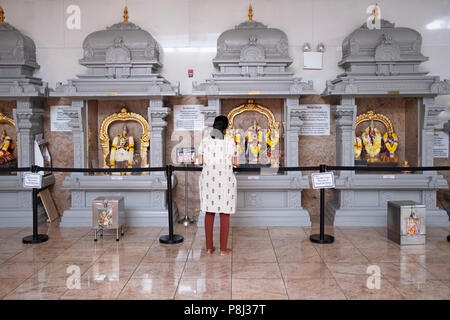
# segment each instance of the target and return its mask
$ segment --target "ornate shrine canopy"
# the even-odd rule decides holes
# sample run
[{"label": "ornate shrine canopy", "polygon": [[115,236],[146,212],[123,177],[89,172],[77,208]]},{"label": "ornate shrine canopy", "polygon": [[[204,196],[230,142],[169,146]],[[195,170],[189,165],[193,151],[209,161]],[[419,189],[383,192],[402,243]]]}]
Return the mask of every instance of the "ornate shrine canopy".
[{"label": "ornate shrine canopy", "polygon": [[427,76],[428,72],[421,71],[418,66],[429,59],[421,53],[422,37],[420,33],[410,28],[397,27],[392,23],[381,19],[381,29],[369,29],[365,23],[345,38],[342,45],[343,58],[338,65],[344,69],[344,73],[340,74],[334,80],[328,81],[323,95],[375,96],[434,96],[444,94],[450,94],[450,84],[448,80],[441,81],[438,76]]},{"label": "ornate shrine canopy", "polygon": [[294,77],[292,72],[287,72],[286,68],[293,62],[288,53],[288,39],[285,33],[279,29],[269,28],[262,23],[253,20],[253,11],[250,5],[249,12],[249,19],[235,27],[222,33],[217,40],[217,56],[212,60],[215,67],[219,68],[219,72],[213,73],[211,78],[200,84],[193,83],[193,94],[213,96],[250,96],[254,95],[291,96],[314,93],[313,82],[301,82],[301,78]]},{"label": "ornate shrine canopy", "polygon": [[40,79],[33,76],[33,74],[39,67],[36,61],[36,47],[34,41],[29,37],[25,35],[13,26],[5,21],[4,10],[0,7],[0,97],[6,97],[10,98],[17,97],[32,97],[45,96],[47,91],[47,85]]},{"label": "ornate shrine canopy", "polygon": [[77,79],[68,80],[68,84],[56,88],[51,96],[84,96],[88,97],[103,96],[173,96],[178,94],[178,86],[173,86],[156,71],[162,66],[160,59],[160,46],[152,35],[135,24],[128,21],[128,10],[125,6],[124,15],[124,21],[115,24],[105,29],[89,34],[83,42],[83,58],[78,62],[88,68],[87,74],[77,76]]}]

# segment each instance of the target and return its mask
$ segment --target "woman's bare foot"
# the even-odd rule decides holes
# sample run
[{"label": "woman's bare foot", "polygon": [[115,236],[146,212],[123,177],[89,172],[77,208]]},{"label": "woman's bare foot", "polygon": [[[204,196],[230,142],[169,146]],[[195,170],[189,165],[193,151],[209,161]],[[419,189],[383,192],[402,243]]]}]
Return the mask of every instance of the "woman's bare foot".
[{"label": "woman's bare foot", "polygon": [[207,254],[211,254],[215,251],[215,247],[211,248],[213,249],[207,249]]},{"label": "woman's bare foot", "polygon": [[223,256],[228,255],[232,253],[232,250],[227,248],[225,251],[220,250],[222,251],[220,251],[220,255]]}]

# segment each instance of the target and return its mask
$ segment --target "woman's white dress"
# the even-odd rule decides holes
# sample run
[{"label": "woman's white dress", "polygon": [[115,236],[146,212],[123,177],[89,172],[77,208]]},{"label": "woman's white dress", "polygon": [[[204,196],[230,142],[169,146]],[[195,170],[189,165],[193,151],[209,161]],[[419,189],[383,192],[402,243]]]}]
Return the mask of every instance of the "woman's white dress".
[{"label": "woman's white dress", "polygon": [[233,139],[226,137],[223,139],[214,139],[207,135],[200,144],[198,151],[199,155],[203,155],[203,169],[200,176],[200,211],[233,214],[236,210],[237,186],[236,179],[233,170],[233,159],[236,155],[236,147]]}]

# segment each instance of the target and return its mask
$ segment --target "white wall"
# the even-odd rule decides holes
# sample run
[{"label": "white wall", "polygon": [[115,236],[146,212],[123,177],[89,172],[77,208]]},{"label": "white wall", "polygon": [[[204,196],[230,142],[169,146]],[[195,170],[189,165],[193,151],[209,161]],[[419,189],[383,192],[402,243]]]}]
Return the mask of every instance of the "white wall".
[{"label": "white wall", "polygon": [[[203,82],[214,70],[211,59],[215,56],[216,38],[224,31],[231,28],[247,19],[248,0],[0,0],[6,14],[6,20],[34,40],[37,47],[37,58],[41,68],[36,75],[54,87],[57,82],[62,82],[86,71],[77,62],[82,56],[82,41],[90,33],[122,21],[123,7],[128,4],[130,20],[151,33],[164,48],[162,74],[172,82],[180,81],[182,94],[191,94],[192,81]],[[324,89],[326,80],[332,79],[343,71],[336,66],[341,57],[341,45],[343,38],[366,21],[366,8],[375,0],[252,0],[255,20],[287,32],[291,57],[295,60],[290,69],[305,80],[313,80],[318,93]],[[399,26],[410,27],[420,32],[423,37],[423,53],[431,59],[423,65],[423,69],[434,75],[440,75],[442,79],[450,78],[450,0],[378,0],[383,18],[395,23]],[[309,41],[314,49],[320,41],[326,45],[323,70],[302,70],[302,44]],[[66,27],[67,7],[76,3],[81,9],[81,30],[70,30]],[[450,96],[438,98],[440,103],[450,104]],[[187,78],[187,68],[194,68],[194,78]]]}]

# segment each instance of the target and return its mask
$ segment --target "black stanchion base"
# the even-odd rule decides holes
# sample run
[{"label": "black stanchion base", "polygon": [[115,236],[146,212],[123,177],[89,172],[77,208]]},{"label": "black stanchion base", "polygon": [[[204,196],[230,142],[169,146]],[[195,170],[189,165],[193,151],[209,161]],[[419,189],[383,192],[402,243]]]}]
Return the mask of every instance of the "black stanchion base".
[{"label": "black stanchion base", "polygon": [[160,237],[159,242],[165,244],[175,244],[180,243],[184,241],[184,237],[180,235],[175,235],[177,234],[173,235],[172,239],[171,240],[170,235],[164,235]]},{"label": "black stanchion base", "polygon": [[43,234],[39,234],[37,237],[37,239],[34,239],[33,235],[27,236],[23,238],[23,243],[26,244],[36,244],[45,242],[50,239],[49,238],[48,235]]},{"label": "black stanchion base", "polygon": [[334,241],[334,237],[330,235],[326,235],[325,233],[323,240],[320,239],[320,234],[314,234],[310,236],[310,241],[314,243],[325,244],[333,243]]}]

